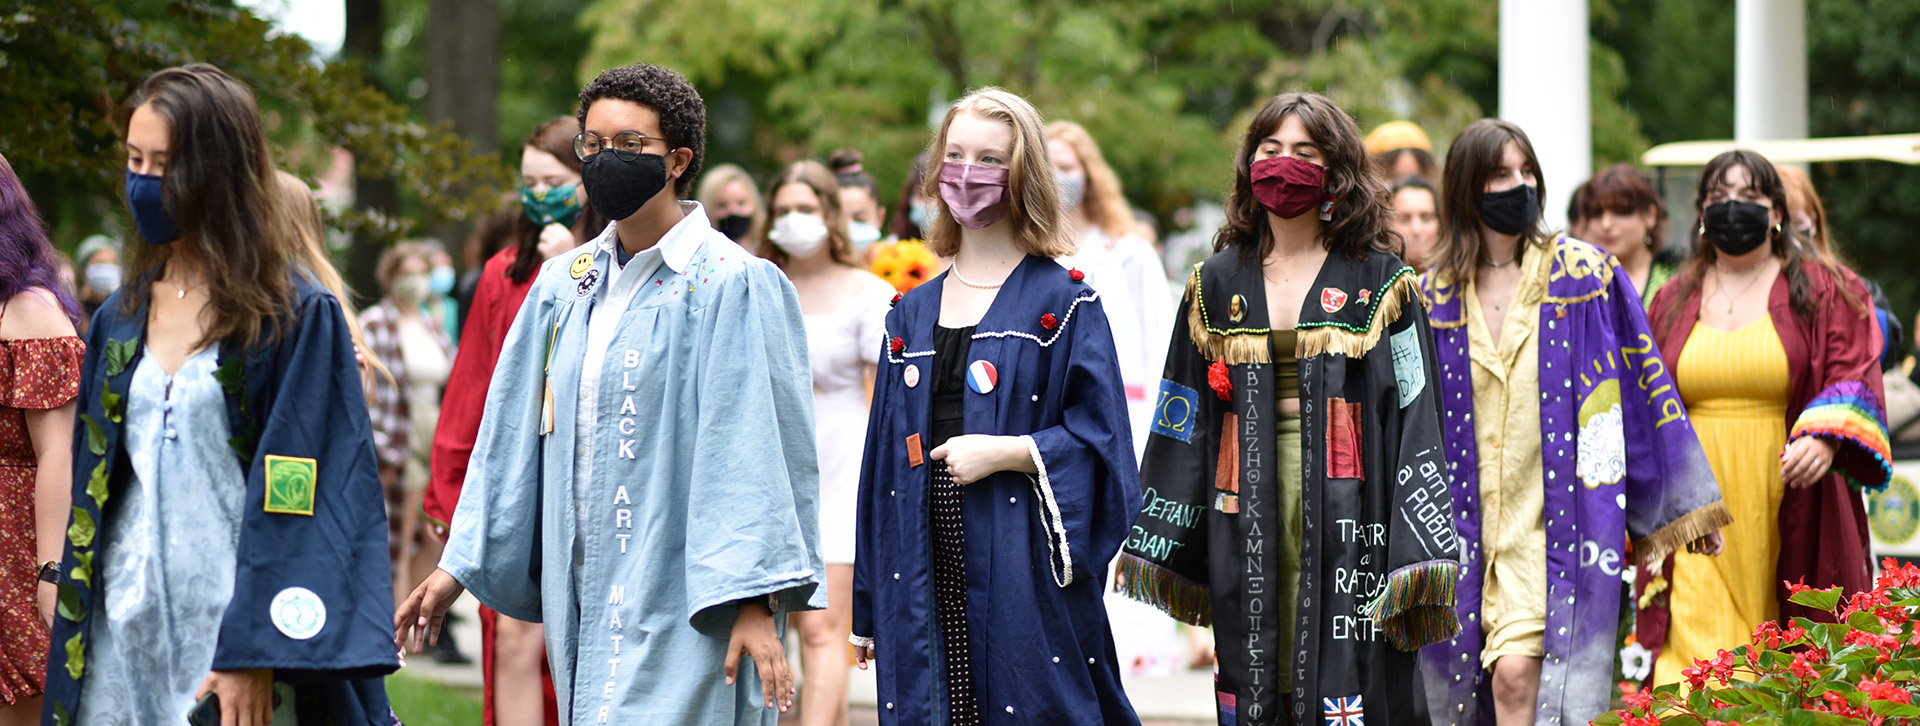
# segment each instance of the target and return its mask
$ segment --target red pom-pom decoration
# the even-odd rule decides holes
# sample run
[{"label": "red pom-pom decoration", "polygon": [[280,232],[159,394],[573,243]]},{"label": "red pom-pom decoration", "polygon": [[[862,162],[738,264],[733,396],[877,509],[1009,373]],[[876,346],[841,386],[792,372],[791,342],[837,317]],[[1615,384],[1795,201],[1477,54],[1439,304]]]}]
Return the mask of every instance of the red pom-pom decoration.
[{"label": "red pom-pom decoration", "polygon": [[905,346],[903,338],[895,337],[891,339],[890,347],[891,351],[896,354],[902,352]]},{"label": "red pom-pom decoration", "polygon": [[1058,320],[1052,313],[1046,313],[1041,316],[1040,320],[1041,326],[1047,330],[1055,330],[1058,326]]},{"label": "red pom-pom decoration", "polygon": [[1223,361],[1215,360],[1208,369],[1208,381],[1211,388],[1221,400],[1232,400],[1232,388],[1229,376],[1228,367]]},{"label": "red pom-pom decoration", "polygon": [[1082,282],[1085,277],[1085,273],[1077,269],[1069,269],[1069,275],[1072,280],[1076,282]]}]

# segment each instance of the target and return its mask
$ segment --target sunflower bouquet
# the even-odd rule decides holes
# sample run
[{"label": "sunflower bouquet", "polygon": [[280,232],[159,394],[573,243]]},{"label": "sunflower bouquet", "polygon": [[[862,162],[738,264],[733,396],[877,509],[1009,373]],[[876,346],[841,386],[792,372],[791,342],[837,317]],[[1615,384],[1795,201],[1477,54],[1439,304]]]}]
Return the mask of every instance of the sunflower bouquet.
[{"label": "sunflower bouquet", "polygon": [[915,239],[877,243],[872,251],[871,272],[893,286],[897,291],[903,294],[936,276],[943,267],[940,258],[933,254],[922,241]]}]

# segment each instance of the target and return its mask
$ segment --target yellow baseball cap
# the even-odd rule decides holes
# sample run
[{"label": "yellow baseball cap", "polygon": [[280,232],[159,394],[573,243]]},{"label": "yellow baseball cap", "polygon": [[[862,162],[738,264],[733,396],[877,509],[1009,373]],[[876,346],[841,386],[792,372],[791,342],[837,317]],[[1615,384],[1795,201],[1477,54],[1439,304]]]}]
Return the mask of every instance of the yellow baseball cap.
[{"label": "yellow baseball cap", "polygon": [[1369,154],[1378,155],[1405,148],[1415,148],[1428,152],[1432,152],[1432,146],[1427,136],[1419,126],[1411,121],[1397,120],[1378,125],[1365,139],[1365,145]]}]

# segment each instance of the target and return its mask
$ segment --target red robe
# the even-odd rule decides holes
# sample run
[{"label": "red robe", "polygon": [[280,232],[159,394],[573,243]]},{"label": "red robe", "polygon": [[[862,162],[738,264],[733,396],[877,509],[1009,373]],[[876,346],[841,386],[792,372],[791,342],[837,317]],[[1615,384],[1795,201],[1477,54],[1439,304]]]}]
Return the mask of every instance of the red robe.
[{"label": "red robe", "polygon": [[[516,257],[514,247],[499,251],[485,263],[449,377],[432,448],[430,482],[421,505],[435,535],[444,542],[464,482],[481,421],[490,381],[509,330],[537,275],[529,275],[524,283],[515,283],[505,274]],[[482,605],[479,610],[482,632],[482,664],[484,683],[483,726],[494,726],[493,691],[495,611]],[[545,724],[558,726],[557,703],[544,655],[541,666],[545,705]]]},{"label": "red robe", "polygon": [[[1816,314],[1808,321],[1793,311],[1790,301],[1788,277],[1783,273],[1772,283],[1767,310],[1787,356],[1792,383],[1787,414],[1790,441],[1807,435],[1824,437],[1838,445],[1831,471],[1812,487],[1786,490],[1777,515],[1781,546],[1775,582],[1782,620],[1797,616],[1828,622],[1832,616],[1789,603],[1785,581],[1822,589],[1840,585],[1849,593],[1871,589],[1872,581],[1867,520],[1862,499],[1853,487],[1879,489],[1890,478],[1890,449],[1885,431],[1883,386],[1878,361],[1883,342],[1866,288],[1853,273],[1842,268],[1839,281],[1815,264],[1805,263]],[[1677,284],[1669,283],[1656,294],[1648,314],[1668,370],[1674,370],[1699,317],[1700,295],[1681,300]],[[1658,597],[1638,614],[1638,641],[1657,654],[1664,642],[1670,614],[1664,597]],[[1863,314],[1838,293],[1842,285],[1870,311]],[[1681,312],[1668,324],[1665,314],[1676,305]],[[1643,589],[1649,578],[1643,569],[1638,578]]]}]

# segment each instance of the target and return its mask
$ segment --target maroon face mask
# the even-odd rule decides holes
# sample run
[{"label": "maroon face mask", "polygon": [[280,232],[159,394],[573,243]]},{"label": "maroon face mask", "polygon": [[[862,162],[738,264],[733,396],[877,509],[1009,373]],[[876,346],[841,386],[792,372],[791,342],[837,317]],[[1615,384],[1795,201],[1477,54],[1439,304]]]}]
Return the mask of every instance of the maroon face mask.
[{"label": "maroon face mask", "polygon": [[942,165],[939,175],[939,193],[957,223],[965,227],[975,229],[985,228],[1001,220],[1009,211],[1007,192],[1010,170],[1003,168],[946,162]]},{"label": "maroon face mask", "polygon": [[1323,188],[1325,171],[1323,167],[1289,156],[1277,156],[1253,162],[1251,169],[1253,195],[1262,206],[1277,216],[1290,219],[1306,213],[1322,200],[1326,193]]}]

